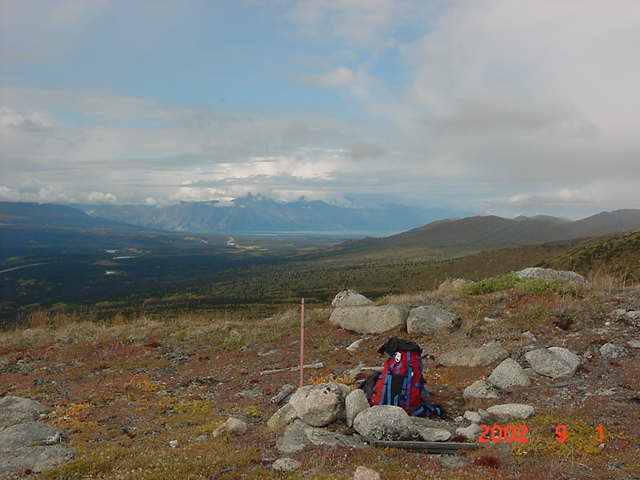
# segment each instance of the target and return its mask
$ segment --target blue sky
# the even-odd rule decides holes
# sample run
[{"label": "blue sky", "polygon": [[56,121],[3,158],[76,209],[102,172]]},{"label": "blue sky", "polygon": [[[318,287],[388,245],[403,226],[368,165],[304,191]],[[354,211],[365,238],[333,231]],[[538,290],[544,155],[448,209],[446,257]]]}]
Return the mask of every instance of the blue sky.
[{"label": "blue sky", "polygon": [[0,82],[1,200],[161,204],[184,200],[229,199],[256,192],[284,200],[306,197],[356,205],[372,199],[510,215],[548,213],[575,217],[607,209],[640,207],[640,142],[636,132],[640,77],[636,48],[640,41],[640,3],[620,0],[614,8],[599,0],[530,1],[520,0],[131,0],[0,0]]}]

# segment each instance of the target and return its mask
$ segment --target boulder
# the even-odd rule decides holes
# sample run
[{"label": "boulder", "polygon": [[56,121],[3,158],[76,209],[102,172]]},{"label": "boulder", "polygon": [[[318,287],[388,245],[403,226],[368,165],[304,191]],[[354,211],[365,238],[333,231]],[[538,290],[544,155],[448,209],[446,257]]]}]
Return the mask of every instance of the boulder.
[{"label": "boulder", "polygon": [[283,430],[283,429],[297,418],[297,414],[295,408],[291,404],[287,403],[276,411],[269,419],[267,422],[268,429],[274,432],[278,432]]},{"label": "boulder", "polygon": [[457,318],[456,314],[436,305],[426,305],[414,308],[410,310],[407,320],[407,332],[411,334],[431,333],[440,329],[452,327]]},{"label": "boulder", "polygon": [[439,419],[435,419],[423,417],[417,417],[411,416],[409,417],[415,428],[418,432],[425,429],[429,428],[433,429],[446,430],[450,432],[450,433],[454,433],[456,427],[443,420]]},{"label": "boulder", "polygon": [[5,449],[0,445],[0,478],[17,478],[9,475],[30,470],[33,472],[41,472],[55,467],[74,458],[74,452],[72,448],[62,445],[51,445],[49,446],[36,446],[14,449]]},{"label": "boulder", "polygon": [[545,348],[540,348],[525,353],[525,358],[536,373],[549,377],[554,378],[565,376],[572,376],[575,372],[578,366],[574,359],[570,359],[565,352],[561,353],[556,349],[555,351]]},{"label": "boulder", "polygon": [[0,430],[4,428],[24,422],[36,420],[43,414],[51,412],[50,408],[30,399],[11,396],[0,397]]},{"label": "boulder", "polygon": [[345,329],[361,333],[383,333],[396,327],[405,325],[408,312],[407,308],[403,306],[390,304],[381,306],[364,306],[335,308],[330,317],[330,322]]},{"label": "boulder", "polygon": [[465,411],[463,417],[467,420],[473,423],[480,423],[482,419],[481,415],[477,412],[473,411]]},{"label": "boulder", "polygon": [[535,278],[547,280],[561,280],[578,284],[586,284],[586,279],[581,275],[572,271],[563,271],[552,269],[534,267],[530,267],[514,273],[519,278],[524,279],[531,278]]},{"label": "boulder", "polygon": [[212,432],[212,436],[215,437],[225,434],[241,435],[247,432],[247,424],[243,421],[237,418],[229,417],[225,423]]},{"label": "boulder", "polygon": [[299,388],[290,398],[289,403],[295,410],[296,416],[308,425],[319,427],[325,426],[335,421],[342,415],[344,415],[344,399],[346,394],[341,385],[334,383],[325,383],[327,384],[310,385]]},{"label": "boulder", "polygon": [[355,389],[348,394],[345,399],[346,421],[348,426],[351,427],[356,416],[365,409],[370,408],[370,406],[365,393],[362,389]]},{"label": "boulder", "polygon": [[491,398],[498,398],[497,392],[495,388],[484,380],[478,380],[467,387],[463,392],[463,398],[468,399],[478,398],[482,399]]},{"label": "boulder", "polygon": [[418,430],[418,432],[423,441],[433,442],[446,441],[450,439],[452,435],[450,431],[446,429],[438,428],[426,428]]},{"label": "boulder", "polygon": [[640,310],[635,310],[633,311],[627,311],[624,315],[623,320],[631,326],[640,327]]},{"label": "boulder", "polygon": [[611,343],[606,343],[600,347],[600,353],[603,357],[615,359],[616,358],[620,358],[624,357],[628,355],[628,350],[622,345]]},{"label": "boulder", "polygon": [[471,423],[468,427],[461,427],[456,429],[456,434],[464,436],[467,439],[471,441],[476,441],[478,438],[481,432],[479,425],[475,423]]},{"label": "boulder", "polygon": [[575,371],[580,366],[581,360],[579,356],[572,352],[568,349],[563,347],[549,347],[548,350],[561,358]]},{"label": "boulder", "polygon": [[284,457],[276,460],[272,465],[272,469],[279,471],[283,471],[285,472],[299,469],[302,463],[292,458]]},{"label": "boulder", "polygon": [[335,308],[346,307],[359,306],[372,305],[374,302],[357,292],[352,290],[345,290],[340,292],[336,295],[332,301],[331,305]]},{"label": "boulder", "polygon": [[532,406],[524,404],[517,404],[507,404],[495,405],[487,409],[488,413],[497,418],[498,421],[507,421],[513,419],[525,419],[533,415],[535,411]]},{"label": "boulder", "polygon": [[471,367],[480,366],[485,366],[495,362],[503,360],[508,357],[508,352],[499,346],[493,345],[487,345],[477,348],[464,348],[450,351],[446,353],[439,358],[440,363],[449,366],[467,366]]},{"label": "boulder", "polygon": [[304,449],[309,443],[305,430],[309,426],[298,419],[286,427],[283,434],[276,442],[276,446],[279,451],[283,453],[289,454],[298,452]]},{"label": "boulder", "polygon": [[529,376],[524,371],[518,362],[510,358],[504,360],[496,367],[488,378],[489,383],[501,389],[505,389],[515,385],[518,386],[528,386],[530,382]]},{"label": "boulder", "polygon": [[353,476],[353,480],[380,480],[381,478],[380,474],[376,471],[363,466],[358,466],[355,471]]},{"label": "boulder", "polygon": [[366,448],[367,446],[359,435],[345,435],[327,430],[328,429],[313,427],[306,427],[304,431],[309,442],[314,445],[341,446],[346,446],[356,448]]},{"label": "boulder", "polygon": [[362,411],[355,419],[353,424],[354,429],[366,439],[387,440],[405,440],[415,438],[419,434],[407,413],[401,407],[382,405],[377,405]]},{"label": "boulder", "polygon": [[39,445],[53,445],[60,442],[63,438],[63,432],[57,428],[38,422],[27,422],[11,426],[0,432],[0,447],[6,449],[15,449]]}]

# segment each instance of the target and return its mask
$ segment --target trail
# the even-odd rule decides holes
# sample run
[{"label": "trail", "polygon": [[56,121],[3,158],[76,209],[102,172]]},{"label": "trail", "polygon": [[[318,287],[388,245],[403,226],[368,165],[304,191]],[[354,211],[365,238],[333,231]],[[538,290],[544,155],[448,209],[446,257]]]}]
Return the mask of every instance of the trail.
[{"label": "trail", "polygon": [[45,265],[49,263],[46,262],[42,262],[40,263],[35,263],[16,267],[8,268],[9,269],[0,270],[0,274],[18,270],[32,267],[41,265]]}]

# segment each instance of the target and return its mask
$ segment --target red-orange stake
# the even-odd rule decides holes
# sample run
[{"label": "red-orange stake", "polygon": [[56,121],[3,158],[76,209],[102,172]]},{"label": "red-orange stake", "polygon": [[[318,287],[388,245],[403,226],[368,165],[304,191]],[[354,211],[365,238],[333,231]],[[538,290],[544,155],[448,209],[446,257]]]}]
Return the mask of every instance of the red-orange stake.
[{"label": "red-orange stake", "polygon": [[301,387],[303,386],[304,364],[304,298],[301,298],[301,305],[300,328],[300,377],[299,382]]}]

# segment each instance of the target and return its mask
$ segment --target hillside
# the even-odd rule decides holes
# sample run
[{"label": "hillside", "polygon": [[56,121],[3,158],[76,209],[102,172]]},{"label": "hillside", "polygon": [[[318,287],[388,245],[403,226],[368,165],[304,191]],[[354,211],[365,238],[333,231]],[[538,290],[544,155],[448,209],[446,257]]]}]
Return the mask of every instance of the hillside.
[{"label": "hillside", "polygon": [[[297,385],[298,371],[261,375],[262,371],[296,366],[298,359],[298,312],[294,309],[264,319],[230,314],[116,316],[96,324],[79,318],[31,316],[29,327],[0,332],[0,394],[31,398],[54,409],[39,419],[62,430],[75,452],[75,459],[37,477],[50,480],[187,478],[192,479],[352,479],[355,468],[362,465],[378,471],[385,480],[408,478],[466,480],[487,476],[495,480],[612,479],[632,480],[640,476],[638,441],[640,428],[638,328],[624,322],[619,312],[640,310],[637,289],[602,291],[588,285],[575,294],[513,290],[473,296],[455,292],[421,292],[388,298],[389,302],[409,307],[438,304],[460,315],[460,323],[434,334],[408,334],[402,330],[366,335],[355,352],[344,348],[364,336],[329,324],[328,304],[306,310],[306,356],[308,363],[323,362],[323,367],[305,370],[305,384],[346,381],[350,389],[359,365],[378,366],[384,361],[375,351],[392,334],[418,342],[435,360],[425,357],[425,374],[433,403],[446,407],[445,425],[466,427],[468,420],[454,420],[467,411],[481,411],[499,403],[521,403],[533,406],[536,414],[526,419],[485,422],[526,431],[527,443],[506,442],[482,444],[480,449],[459,455],[429,455],[393,449],[302,444],[300,452],[282,454],[275,444],[280,434],[269,430],[265,423],[279,407],[269,401],[285,383]],[[498,398],[464,399],[463,390],[478,379],[486,379],[498,363],[482,366],[445,366],[444,358],[457,348],[479,347],[495,341],[516,361],[525,365],[524,352],[545,347],[564,347],[579,355],[581,364],[572,377],[553,379],[530,372],[530,387],[501,390]],[[249,425],[246,434],[214,436],[213,432],[229,417],[239,418]],[[271,465],[282,456],[294,458],[300,465],[291,473],[277,472]],[[625,352],[616,358],[602,345],[613,343]],[[345,426],[327,435],[354,433]],[[32,478],[27,472],[17,478]]]},{"label": "hillside", "polygon": [[521,217],[510,219],[494,216],[479,216],[441,220],[395,235],[383,238],[368,238],[361,240],[348,241],[332,249],[335,256],[399,256],[409,253],[417,255],[421,252],[425,255],[459,254],[477,251],[574,239],[613,233],[640,227],[640,209],[605,212],[576,221],[571,221],[547,216]]},{"label": "hillside", "polygon": [[600,273],[611,274],[626,282],[635,283],[640,282],[640,230],[636,230],[593,241],[584,246],[580,246],[554,258],[544,261],[542,265],[552,268],[574,270],[584,274],[595,274]]},{"label": "hillside", "polygon": [[140,228],[118,221],[98,217],[90,216],[78,209],[63,205],[14,202],[0,202],[0,226],[35,226],[44,228],[48,227],[67,228],[91,228],[127,230],[131,229],[140,230]]}]

